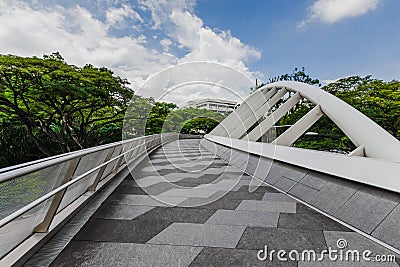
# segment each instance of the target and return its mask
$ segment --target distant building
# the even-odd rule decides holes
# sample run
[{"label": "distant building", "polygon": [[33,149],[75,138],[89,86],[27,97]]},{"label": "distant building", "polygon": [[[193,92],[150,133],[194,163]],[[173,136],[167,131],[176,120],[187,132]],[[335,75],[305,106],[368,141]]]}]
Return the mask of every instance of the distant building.
[{"label": "distant building", "polygon": [[218,112],[232,112],[236,108],[238,104],[234,101],[224,100],[218,99],[207,98],[196,101],[188,101],[187,105],[183,107],[188,108],[190,108],[205,109]]}]

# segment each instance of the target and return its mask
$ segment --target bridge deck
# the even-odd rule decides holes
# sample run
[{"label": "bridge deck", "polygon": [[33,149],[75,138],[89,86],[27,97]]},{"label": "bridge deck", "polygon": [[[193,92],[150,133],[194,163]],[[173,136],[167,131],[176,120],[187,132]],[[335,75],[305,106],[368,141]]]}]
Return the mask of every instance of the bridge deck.
[{"label": "bridge deck", "polygon": [[[267,244],[269,250],[314,250],[317,254],[328,247],[336,248],[336,243],[339,238],[347,239],[349,249],[368,249],[378,254],[393,254],[357,233],[268,186],[261,186],[254,192],[250,193],[248,189],[251,178],[199,147],[199,140],[182,140],[166,144],[151,154],[150,159],[143,162],[135,168],[133,175],[126,178],[91,217],[52,264],[54,266],[340,266],[326,260],[322,263],[302,262],[293,261],[279,262],[274,255],[274,264],[257,260],[257,252]],[[342,266],[360,266],[359,263],[347,263]],[[378,266],[398,266],[395,262]],[[153,196],[163,201],[154,200]]]}]

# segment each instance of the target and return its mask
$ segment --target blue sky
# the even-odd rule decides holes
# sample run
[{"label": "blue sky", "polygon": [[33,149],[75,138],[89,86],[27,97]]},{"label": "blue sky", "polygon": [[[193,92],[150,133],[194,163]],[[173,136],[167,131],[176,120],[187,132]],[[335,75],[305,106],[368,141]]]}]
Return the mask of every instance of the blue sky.
[{"label": "blue sky", "polygon": [[137,88],[151,75],[167,67],[186,62],[202,60],[222,63],[237,69],[253,79],[258,78],[265,80],[272,76],[290,72],[296,67],[305,67],[307,72],[312,76],[326,82],[345,76],[371,74],[377,78],[386,80],[400,79],[400,19],[398,15],[400,1],[396,0],[193,0],[100,0],[93,1],[39,0],[28,1],[15,0],[0,0],[0,53],[27,56],[48,54],[59,50],[68,62],[80,66],[88,63],[111,68],[116,74],[129,79],[133,88]]},{"label": "blue sky", "polygon": [[316,21],[303,28],[295,27],[299,22],[307,17],[308,8],[315,1],[267,0],[248,1],[232,0],[199,0],[195,12],[206,22],[208,26],[223,29],[228,29],[243,42],[261,50],[262,54],[261,58],[248,66],[267,74],[279,74],[289,72],[295,67],[305,67],[307,71],[316,77],[323,79],[331,79],[356,74],[362,75],[371,74],[375,77],[387,80],[400,79],[400,1],[394,0],[381,0],[375,9],[356,17],[348,17],[333,23],[327,23]]}]

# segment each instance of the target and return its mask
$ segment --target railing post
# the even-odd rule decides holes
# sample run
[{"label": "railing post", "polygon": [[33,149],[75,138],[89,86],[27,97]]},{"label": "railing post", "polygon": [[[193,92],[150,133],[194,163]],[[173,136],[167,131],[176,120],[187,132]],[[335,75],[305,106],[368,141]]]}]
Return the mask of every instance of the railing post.
[{"label": "railing post", "polygon": [[[100,168],[100,170],[98,172],[94,181],[88,188],[88,191],[95,191],[96,188],[107,166],[107,164]],[[103,162],[104,163],[111,159],[113,153],[115,149],[115,146],[114,148],[109,150],[105,159]]]},{"label": "railing post", "polygon": [[[125,156],[121,156],[116,162],[113,168],[112,173],[116,173],[120,166],[121,166],[122,162],[125,158]],[[121,152],[119,153],[123,153],[123,147],[121,147]]]},{"label": "railing post", "polygon": [[[34,228],[33,232],[38,233],[43,233],[47,232],[49,228],[51,223],[53,220],[55,215],[67,189],[67,188],[63,190],[54,195],[54,197],[47,212],[43,221]],[[73,176],[79,164],[81,158],[76,158],[71,160],[70,165],[66,172],[60,185],[62,185],[68,182]]]}]

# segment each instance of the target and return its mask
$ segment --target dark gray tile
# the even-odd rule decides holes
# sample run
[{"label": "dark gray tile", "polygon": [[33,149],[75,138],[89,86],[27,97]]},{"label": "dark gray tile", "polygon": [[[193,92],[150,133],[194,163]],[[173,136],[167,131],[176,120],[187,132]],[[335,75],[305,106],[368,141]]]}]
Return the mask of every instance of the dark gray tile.
[{"label": "dark gray tile", "polygon": [[275,187],[285,192],[288,192],[297,182],[288,178],[282,176],[275,182],[277,183],[273,184]]},{"label": "dark gray tile", "polygon": [[299,182],[314,189],[319,190],[327,183],[330,176],[312,171],[311,171]]},{"label": "dark gray tile", "polygon": [[296,183],[294,187],[292,187],[288,193],[306,202],[309,202],[312,197],[318,192],[317,190],[313,188],[300,183]]},{"label": "dark gray tile", "polygon": [[[242,200],[236,199],[232,199],[223,197],[221,198],[216,200],[208,204],[199,206],[200,208],[205,209],[210,209],[215,210],[219,209],[232,210],[236,209],[238,207]],[[179,203],[179,206],[187,206],[196,205],[199,203],[204,203],[204,198],[201,199],[197,198],[188,198],[190,199],[184,201],[181,203]]]},{"label": "dark gray tile", "polygon": [[309,250],[311,249],[316,251],[316,253],[320,253],[323,249],[327,249],[324,236],[322,231],[309,230],[293,229],[271,228],[247,227],[240,240],[236,248],[243,249],[249,249],[258,250],[263,249],[266,244],[270,250],[274,249],[278,251],[282,249],[287,251],[294,250],[300,251],[305,250]]},{"label": "dark gray tile", "polygon": [[[219,248],[205,247],[190,265],[190,267],[201,267],[205,266],[212,267],[245,267],[272,266],[265,262],[258,260],[257,255],[257,250],[249,250],[235,249]],[[274,262],[274,266],[278,267],[283,266],[295,267],[298,264],[295,262]]]},{"label": "dark gray tile", "polygon": [[338,210],[334,215],[334,216],[355,227],[367,233],[371,233],[386,217],[394,208],[397,204],[396,202],[375,196],[369,194],[364,192],[359,191]]},{"label": "dark gray tile", "polygon": [[155,207],[145,206],[122,205],[115,204],[113,205],[102,204],[100,207],[93,215],[92,218],[115,219],[125,220],[129,220],[133,219],[138,216],[145,213],[154,208]]},{"label": "dark gray tile", "polygon": [[96,241],[114,242],[127,243],[145,243],[170,225],[170,222],[154,221],[121,220],[103,219],[90,219],[78,233],[73,240]]},{"label": "dark gray tile", "polygon": [[[269,186],[261,186],[251,193],[278,193],[279,191]],[[249,186],[247,185],[243,185],[236,191],[243,192],[249,192]]]},{"label": "dark gray tile", "polygon": [[143,189],[139,187],[135,184],[131,184],[127,185],[126,184],[118,186],[114,191],[113,194],[130,194],[141,195],[145,195],[147,194]]},{"label": "dark gray tile", "polygon": [[173,222],[192,223],[204,223],[214,214],[216,210],[209,209],[193,208],[189,208],[173,207],[169,208],[165,207],[157,207],[135,218],[135,220],[161,221]]},{"label": "dark gray tile", "polygon": [[397,206],[379,225],[372,233],[372,237],[373,236],[399,249],[400,249],[400,205],[397,205]]},{"label": "dark gray tile", "polygon": [[309,203],[319,209],[329,214],[333,215],[344,203],[350,199],[353,194],[357,191],[355,189],[332,183],[328,183],[323,186],[321,190],[316,193],[310,201]]},{"label": "dark gray tile", "polygon": [[301,229],[317,230],[340,231],[353,231],[348,228],[329,218],[321,214],[293,214],[281,213],[279,219],[278,228]]},{"label": "dark gray tile", "polygon": [[387,200],[399,203],[400,201],[400,194],[395,192],[393,192],[386,190],[382,189],[367,185],[363,185],[360,187],[360,191],[376,197],[378,197]]},{"label": "dark gray tile", "polygon": [[321,214],[321,213],[301,203],[297,203],[296,209],[296,213],[303,214],[303,213],[306,214]]},{"label": "dark gray tile", "polygon": [[51,266],[61,266],[65,267],[84,266],[113,266],[158,267],[164,266],[169,267],[184,266],[188,266],[203,248],[199,247],[178,246],[162,245],[140,244],[125,243],[98,242],[74,241],[69,244],[52,264]]},{"label": "dark gray tile", "polygon": [[255,192],[251,193],[247,191],[232,191],[230,192],[229,192],[224,196],[225,198],[241,200],[262,200],[264,193],[259,192]]}]

